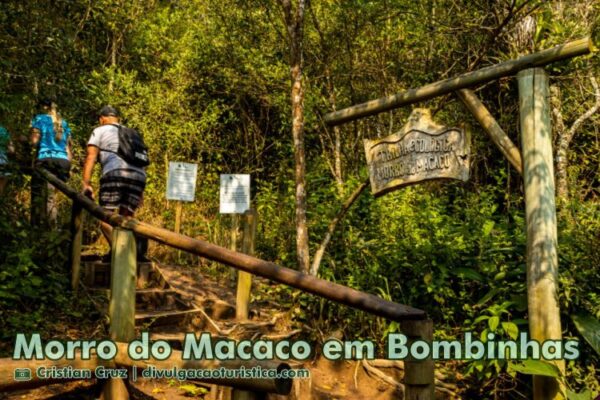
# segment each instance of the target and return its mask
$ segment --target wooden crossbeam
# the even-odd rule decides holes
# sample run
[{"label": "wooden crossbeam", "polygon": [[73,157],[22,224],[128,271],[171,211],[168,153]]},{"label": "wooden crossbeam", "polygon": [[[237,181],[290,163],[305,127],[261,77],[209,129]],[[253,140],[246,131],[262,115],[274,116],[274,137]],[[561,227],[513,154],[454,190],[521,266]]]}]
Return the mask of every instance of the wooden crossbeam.
[{"label": "wooden crossbeam", "polygon": [[600,37],[597,26],[590,36],[563,44],[555,47],[483,68],[478,70],[465,73],[461,75],[436,82],[417,88],[410,89],[393,95],[366,102],[326,114],[324,118],[325,122],[330,125],[336,125],[415,103],[426,100],[462,89],[467,88],[506,76],[512,75],[524,69],[548,64],[554,62],[586,54],[596,50],[600,43]]}]

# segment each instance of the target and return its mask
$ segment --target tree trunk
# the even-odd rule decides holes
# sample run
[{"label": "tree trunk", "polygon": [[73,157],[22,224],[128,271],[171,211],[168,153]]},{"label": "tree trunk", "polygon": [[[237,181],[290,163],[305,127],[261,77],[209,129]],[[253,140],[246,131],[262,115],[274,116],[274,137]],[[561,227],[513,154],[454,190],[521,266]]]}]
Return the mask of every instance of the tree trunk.
[{"label": "tree trunk", "polygon": [[594,76],[590,75],[591,84],[594,90],[595,100],[594,104],[586,112],[579,116],[568,130],[565,128],[561,112],[560,92],[557,88],[553,94],[554,105],[553,108],[553,113],[558,123],[556,131],[556,181],[557,197],[561,203],[567,201],[569,196],[568,177],[568,152],[570,144],[577,130],[584,122],[595,114],[600,108],[600,88]]},{"label": "tree trunk", "polygon": [[360,185],[344,203],[339,211],[329,224],[325,235],[321,243],[314,256],[313,262],[310,270],[310,274],[316,276],[318,275],[320,264],[328,244],[329,243],[337,225],[362,192],[369,186],[369,179],[368,179]]},{"label": "tree trunk", "polygon": [[112,94],[114,87],[114,78],[116,70],[117,60],[117,36],[114,31],[111,36],[111,42],[110,63],[111,67],[109,83],[108,84],[108,92]]},{"label": "tree trunk", "polygon": [[[334,136],[334,175],[339,195],[343,197],[344,191],[344,186],[341,155],[341,134],[339,126],[333,126]],[[335,90],[329,68],[328,67],[326,72],[327,76],[327,88],[329,92],[329,100],[332,111],[336,112],[337,108]]]},{"label": "tree trunk", "polygon": [[302,47],[305,0],[299,0],[293,12],[291,0],[280,0],[283,8],[285,20],[290,41],[290,68],[292,85],[291,92],[292,118],[292,133],[294,145],[295,163],[295,178],[296,192],[295,196],[296,216],[296,230],[297,262],[299,271],[308,273],[310,260],[306,214],[306,179],[305,175],[306,167],[304,143],[304,92],[302,66]]}]

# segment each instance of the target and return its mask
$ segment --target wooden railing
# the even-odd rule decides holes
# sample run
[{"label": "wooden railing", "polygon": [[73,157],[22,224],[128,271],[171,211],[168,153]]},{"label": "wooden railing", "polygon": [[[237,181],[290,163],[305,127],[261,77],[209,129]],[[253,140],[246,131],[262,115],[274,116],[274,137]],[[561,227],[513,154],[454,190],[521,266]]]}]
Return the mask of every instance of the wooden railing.
[{"label": "wooden railing", "polygon": [[[245,271],[360,310],[401,323],[403,330],[410,340],[432,340],[432,322],[423,310],[385,300],[379,297],[293,270],[246,254],[240,253],[130,218],[106,211],[89,198],[75,190],[46,170],[38,168],[34,172],[41,176],[73,201],[71,228],[73,239],[71,250],[72,286],[75,292],[79,285],[82,229],[82,213],[85,209],[91,216],[114,226],[112,249],[111,299],[109,309],[111,339],[117,342],[126,342],[132,339],[133,325],[126,321],[133,321],[135,309],[135,277],[136,265],[134,233],[139,236]],[[433,360],[420,361],[405,360],[405,394],[407,399],[433,399],[434,381]],[[250,380],[231,379],[226,381],[219,381],[219,385],[284,394],[290,392],[291,380],[274,379]],[[0,391],[56,383],[51,381],[32,380],[29,385],[12,381],[12,369],[27,365],[27,361],[7,360],[0,360],[0,369]],[[129,398],[123,380],[110,379],[104,387],[104,396],[108,399],[118,399]],[[253,360],[251,365],[242,361],[232,363],[238,366],[257,366],[282,369],[290,368],[286,363],[261,362]],[[126,357],[118,357],[111,365],[132,367],[135,363]],[[81,363],[81,360],[72,360],[72,364]]]}]

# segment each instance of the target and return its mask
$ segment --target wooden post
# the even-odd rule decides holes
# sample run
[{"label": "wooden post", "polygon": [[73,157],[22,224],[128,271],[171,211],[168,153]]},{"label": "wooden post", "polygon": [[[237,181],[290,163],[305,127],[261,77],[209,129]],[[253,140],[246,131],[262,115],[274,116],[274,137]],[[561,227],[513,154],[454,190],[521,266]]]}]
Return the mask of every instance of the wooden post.
[{"label": "wooden post", "polygon": [[73,201],[71,220],[71,235],[72,239],[71,246],[70,262],[72,271],[71,285],[74,292],[77,293],[79,285],[80,279],[81,251],[83,224],[83,208],[77,203]]},{"label": "wooden post", "polygon": [[176,201],[176,211],[175,226],[174,230],[176,233],[180,233],[181,226],[182,208],[182,202],[180,201]]},{"label": "wooden post", "polygon": [[[434,362],[431,357],[424,360],[415,360],[410,357],[405,360],[405,374],[404,376],[405,390],[404,400],[433,400],[435,396],[434,369]],[[424,320],[408,320],[401,323],[402,333],[408,337],[407,347],[417,340],[422,340],[431,345],[433,338],[433,324],[431,319]]]},{"label": "wooden post", "polygon": [[[242,271],[238,271],[238,280],[236,302],[236,318],[239,320],[244,320],[248,319],[250,297],[252,281],[252,274]],[[255,210],[251,209],[244,212],[242,246],[242,252],[249,255],[254,255],[254,249],[257,214]]]},{"label": "wooden post", "polygon": [[[135,301],[136,279],[136,246],[133,232],[119,228],[114,228],[112,238],[111,288],[111,296],[109,306],[110,336],[113,341],[128,342],[134,339],[135,333]],[[104,386],[104,400],[114,400],[129,399],[129,395],[123,379],[109,379]]]},{"label": "wooden post", "polygon": [[509,138],[485,106],[479,99],[474,92],[468,89],[462,89],[456,92],[458,96],[465,105],[484,129],[484,130],[516,170],[522,175],[523,174],[522,159],[520,152],[516,145]]},{"label": "wooden post", "polygon": [[[520,112],[520,123],[522,139],[522,152],[524,164],[524,178],[527,233],[527,269],[528,307],[530,338],[541,343],[546,340],[562,340],[561,325],[557,291],[558,277],[557,235],[551,123],[550,117],[548,76],[542,68],[535,68],[522,71],[517,75],[519,88]],[[559,393],[560,387],[557,380],[549,377],[533,376],[534,400],[562,398]],[[564,361],[556,361],[556,365],[564,372]]]},{"label": "wooden post", "polygon": [[[231,214],[231,219],[232,223],[230,235],[230,244],[229,248],[233,251],[237,251],[237,244],[239,236],[239,223],[240,219],[239,214]],[[237,273],[237,271],[231,269],[230,274],[231,282],[235,284]]]},{"label": "wooden post", "polygon": [[[181,230],[182,209],[182,205],[183,205],[182,201],[176,201],[176,209],[175,224],[174,231],[179,234]],[[177,252],[177,258],[178,262],[181,262],[181,252],[179,249]]]},{"label": "wooden post", "polygon": [[[247,320],[249,313],[249,306],[252,282],[252,274],[244,271],[238,271],[238,279],[236,301],[236,320]],[[249,255],[254,255],[254,249],[256,228],[257,214],[255,210],[249,209],[244,213],[243,220],[242,243],[242,252]],[[258,399],[258,395],[253,392],[245,390],[234,389],[231,394],[231,400],[253,400]]]}]

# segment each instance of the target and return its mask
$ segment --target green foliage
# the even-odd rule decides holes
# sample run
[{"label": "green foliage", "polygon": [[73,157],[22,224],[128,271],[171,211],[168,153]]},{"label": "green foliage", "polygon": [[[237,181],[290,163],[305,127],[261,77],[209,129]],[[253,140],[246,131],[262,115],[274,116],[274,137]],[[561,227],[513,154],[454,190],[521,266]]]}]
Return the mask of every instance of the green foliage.
[{"label": "green foliage", "polygon": [[[218,214],[219,173],[252,173],[252,204],[259,212],[256,255],[288,267],[295,267],[294,156],[291,135],[287,33],[277,1],[200,0],[158,1],[125,0],[71,1],[6,2],[0,13],[0,92],[0,124],[9,128],[14,140],[25,138],[37,95],[56,95],[63,114],[74,130],[73,185],[80,179],[85,144],[96,121],[93,113],[106,102],[120,108],[128,124],[139,128],[148,143],[152,162],[140,219],[173,229],[175,207],[164,199],[168,162],[178,160],[200,164],[196,202],[184,205],[183,233],[228,246],[231,220]],[[469,330],[486,339],[488,332],[506,340],[528,331],[525,262],[526,241],[521,177],[510,167],[462,105],[447,95],[418,104],[432,109],[438,122],[453,126],[466,121],[472,127],[473,169],[469,183],[435,182],[409,187],[376,199],[365,190],[338,225],[320,267],[320,277],[426,310],[436,323],[436,336],[454,340]],[[324,126],[323,113],[411,88],[510,58],[514,52],[510,36],[517,22],[530,13],[538,20],[534,46],[541,50],[585,35],[589,22],[597,18],[599,5],[585,2],[567,6],[557,2],[457,2],[444,0],[426,2],[357,0],[348,2],[308,2],[304,40],[305,116],[309,237],[312,255],[317,250],[330,222],[345,199],[366,177],[362,139],[386,136],[402,126],[411,109],[407,107],[333,128]],[[40,329],[49,310],[68,310],[65,231],[39,234],[29,228],[25,182],[14,178],[0,208],[0,323],[4,340],[15,331]],[[598,163],[598,113],[580,126],[569,147],[571,198],[560,205],[559,228],[560,303],[565,337],[590,338],[568,317],[581,314],[600,318]],[[267,286],[255,294],[256,302],[274,298],[290,309],[297,325],[308,324],[318,332],[343,331],[348,338],[383,338],[400,326],[287,288]],[[552,84],[560,89],[564,122],[569,127],[593,102],[586,73],[598,75],[598,55],[549,65]],[[508,363],[494,360],[455,364],[472,382],[473,397],[506,397],[506,389],[520,383],[512,380]],[[518,102],[514,80],[506,78],[479,88],[478,94],[512,140],[518,144],[517,120]],[[600,390],[595,367],[600,359],[588,346],[582,347],[581,359],[567,364],[569,384],[576,389]]]},{"label": "green foliage", "polygon": [[181,385],[180,384],[179,389],[185,393],[183,394],[187,397],[198,397],[206,395],[209,391],[209,390],[203,387],[192,384],[187,384],[185,385]]},{"label": "green foliage", "polygon": [[0,230],[3,244],[0,248],[0,325],[4,327],[0,333],[0,341],[12,340],[17,332],[40,331],[46,327],[48,313],[55,313],[59,310],[70,308],[68,292],[69,283],[66,265],[68,250],[68,235],[65,231],[39,232],[28,225],[24,208],[17,204],[11,204],[10,198],[3,197],[0,201]]},{"label": "green foliage", "polygon": [[577,329],[584,338],[598,355],[600,355],[600,322],[592,316],[588,315],[583,315],[574,315],[572,319]]},{"label": "green foliage", "polygon": [[[565,380],[565,376],[556,365],[539,360],[529,359],[517,362],[510,362],[508,365],[508,372],[512,374],[519,373],[529,375],[545,376],[547,377],[556,378],[560,381],[567,387],[568,385]],[[566,390],[566,398],[569,400],[589,400],[593,399],[591,390],[585,390],[578,393],[573,391],[568,387]]]},{"label": "green foliage", "polygon": [[539,360],[528,359],[518,362],[509,362],[508,372],[517,372],[530,375],[535,375],[551,377],[556,378],[560,378],[560,371],[556,365],[546,362]]}]

